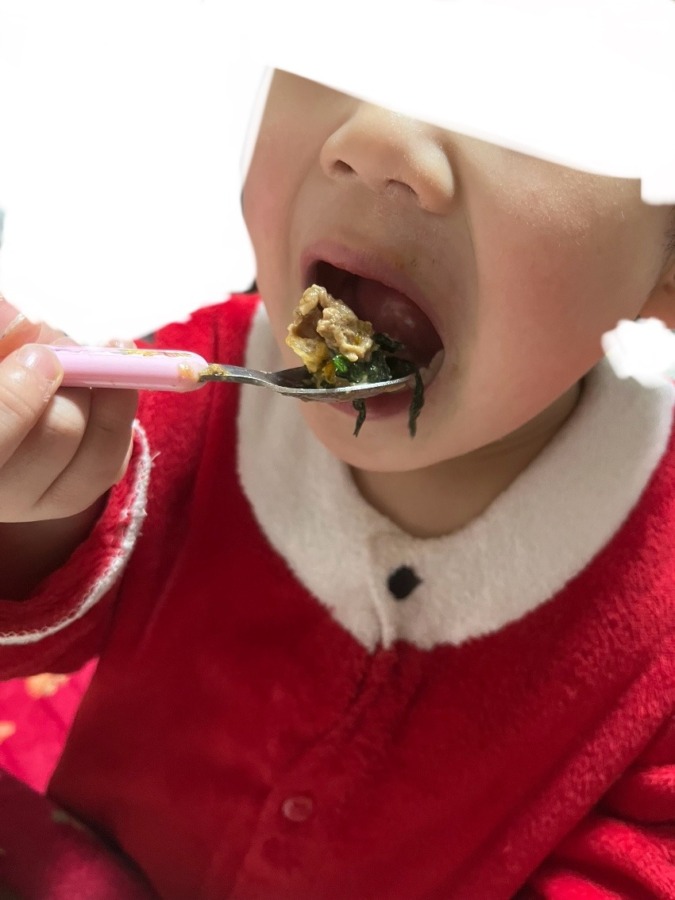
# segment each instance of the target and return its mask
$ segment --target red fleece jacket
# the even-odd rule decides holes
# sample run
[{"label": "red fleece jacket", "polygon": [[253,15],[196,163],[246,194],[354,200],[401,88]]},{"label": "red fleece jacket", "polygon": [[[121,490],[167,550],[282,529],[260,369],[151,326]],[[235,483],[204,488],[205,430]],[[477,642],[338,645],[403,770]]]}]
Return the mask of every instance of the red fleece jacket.
[{"label": "red fleece jacket", "polygon": [[[371,651],[362,646],[298,580],[264,537],[238,482],[236,464],[238,388],[219,385],[188,395],[144,394],[140,417],[149,438],[144,458],[141,436],[133,463],[87,542],[23,604],[0,600],[0,633],[17,636],[0,648],[1,673],[5,678],[40,671],[71,671],[95,653],[102,657],[49,790],[55,799],[122,848],[165,898],[273,898],[277,900],[544,898],[675,898],[675,451],[672,442],[632,514],[599,555],[552,600],[493,634],[458,645],[443,644],[426,651],[404,642]],[[193,349],[210,359],[240,362],[255,299],[238,296],[159,333],[158,344]],[[111,565],[120,567],[145,511],[140,535],[122,576],[112,585]],[[143,459],[153,461],[146,511],[143,498]]]}]

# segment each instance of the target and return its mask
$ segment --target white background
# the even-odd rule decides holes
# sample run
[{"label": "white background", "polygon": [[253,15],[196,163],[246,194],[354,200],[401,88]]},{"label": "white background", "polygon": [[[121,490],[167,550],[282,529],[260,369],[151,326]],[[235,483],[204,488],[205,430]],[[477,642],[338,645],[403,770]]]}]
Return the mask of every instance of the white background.
[{"label": "white background", "polygon": [[641,179],[644,200],[655,203],[675,203],[675,120],[670,112],[675,91],[675,0],[342,0],[337,8],[308,0],[0,0],[0,206],[6,213],[4,246],[0,252],[0,289],[32,318],[47,318],[83,342],[138,335],[250,285],[254,275],[253,258],[240,215],[241,153],[264,64],[275,65],[441,126],[592,172]]},{"label": "white background", "polygon": [[242,37],[224,16],[213,17],[211,5],[196,0],[129,0],[49,3],[30,0],[0,0],[0,207],[5,211],[4,240],[0,255],[0,290],[16,305],[34,318],[45,318],[83,342],[139,336],[202,305],[218,302],[231,291],[248,288],[254,277],[254,261],[239,209],[241,183],[240,158],[251,106],[263,71],[258,63],[243,63]]}]

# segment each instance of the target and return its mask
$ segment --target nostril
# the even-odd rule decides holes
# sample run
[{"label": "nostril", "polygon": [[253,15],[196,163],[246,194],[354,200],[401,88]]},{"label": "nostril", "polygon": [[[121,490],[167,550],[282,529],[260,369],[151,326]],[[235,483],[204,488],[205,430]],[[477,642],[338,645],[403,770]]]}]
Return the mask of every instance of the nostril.
[{"label": "nostril", "polygon": [[393,179],[388,179],[385,183],[385,190],[391,193],[402,192],[415,196],[417,196],[416,192],[411,185],[399,180]]},{"label": "nostril", "polygon": [[351,166],[342,160],[338,159],[333,164],[333,172],[336,174],[353,174],[355,171]]}]

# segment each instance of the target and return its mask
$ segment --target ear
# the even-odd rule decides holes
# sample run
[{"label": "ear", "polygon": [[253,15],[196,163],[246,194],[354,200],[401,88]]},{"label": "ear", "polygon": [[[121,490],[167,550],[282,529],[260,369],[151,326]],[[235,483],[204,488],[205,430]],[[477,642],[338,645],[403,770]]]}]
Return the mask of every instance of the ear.
[{"label": "ear", "polygon": [[675,329],[675,258],[671,260],[661,275],[657,284],[650,294],[640,313],[640,317],[645,318],[654,317],[664,322],[668,328]]}]

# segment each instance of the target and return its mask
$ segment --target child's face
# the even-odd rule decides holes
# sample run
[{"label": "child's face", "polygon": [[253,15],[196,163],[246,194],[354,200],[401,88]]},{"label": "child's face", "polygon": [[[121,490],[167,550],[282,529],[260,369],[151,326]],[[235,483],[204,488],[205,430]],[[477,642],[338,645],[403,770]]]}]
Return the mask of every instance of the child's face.
[{"label": "child's face", "polygon": [[[428,388],[415,439],[408,437],[406,403],[393,410],[372,409],[358,438],[352,436],[355,414],[349,405],[302,404],[302,410],[312,430],[333,453],[355,467],[383,471],[419,469],[487,446],[498,446],[567,413],[577,383],[601,356],[600,335],[622,319],[649,313],[648,299],[663,272],[668,207],[650,207],[641,202],[638,182],[584,174],[406,118],[289,74],[275,73],[244,191],[244,213],[257,258],[257,280],[278,342],[290,366],[299,361],[283,344],[292,311],[305,287],[317,280],[381,330],[408,340],[419,360],[443,346],[443,364]],[[341,268],[370,279],[347,279]]]}]

